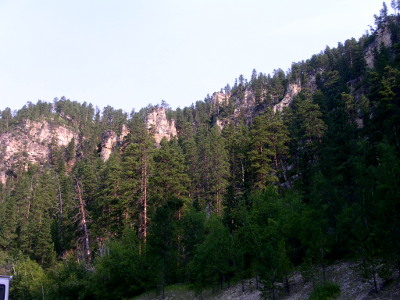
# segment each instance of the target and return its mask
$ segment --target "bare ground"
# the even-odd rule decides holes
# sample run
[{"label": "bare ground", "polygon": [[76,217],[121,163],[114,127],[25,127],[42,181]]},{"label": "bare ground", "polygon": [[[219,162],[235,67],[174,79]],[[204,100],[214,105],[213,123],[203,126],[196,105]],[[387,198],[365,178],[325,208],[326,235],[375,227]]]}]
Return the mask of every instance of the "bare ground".
[{"label": "bare ground", "polygon": [[[326,279],[339,285],[341,292],[338,300],[370,300],[374,299],[391,300],[400,300],[400,280],[394,273],[393,280],[385,283],[382,279],[378,279],[379,293],[375,293],[371,282],[363,280],[354,270],[355,264],[347,262],[341,262],[326,268]],[[214,292],[207,290],[202,293],[202,299],[207,300],[215,300],[219,299],[228,300],[257,300],[261,298],[261,292],[255,288],[255,279],[249,279],[244,282],[245,292],[242,292],[242,285],[240,282],[235,284],[228,288]],[[290,294],[287,294],[282,287],[278,299],[289,300],[307,299],[313,290],[313,285],[311,281],[306,282],[300,272],[296,272],[289,278],[290,286]],[[196,295],[194,291],[190,290],[187,286],[174,285],[174,286],[167,288],[164,295],[164,299],[172,300],[173,299],[201,299],[200,295]],[[149,300],[162,299],[161,295],[154,292],[150,292],[134,299],[139,300]]]}]

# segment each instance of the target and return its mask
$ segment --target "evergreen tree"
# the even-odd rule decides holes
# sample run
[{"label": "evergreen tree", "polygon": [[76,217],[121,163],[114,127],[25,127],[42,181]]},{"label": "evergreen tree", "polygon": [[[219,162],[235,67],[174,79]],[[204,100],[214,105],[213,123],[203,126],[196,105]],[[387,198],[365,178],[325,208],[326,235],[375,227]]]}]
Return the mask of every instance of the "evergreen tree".
[{"label": "evergreen tree", "polygon": [[161,206],[158,207],[152,220],[151,226],[149,227],[148,250],[148,254],[150,259],[155,262],[157,271],[156,280],[161,284],[164,298],[164,288],[165,284],[177,282],[183,277],[179,267],[181,263],[178,251],[178,245],[179,241],[177,229],[178,229],[177,222],[179,216],[179,212],[182,206],[183,202],[177,199],[170,199]]},{"label": "evergreen tree", "polygon": [[[144,124],[139,118],[139,116],[135,116],[131,135],[128,138],[130,143],[125,150],[122,159],[123,175],[122,173],[124,197],[127,199],[127,205],[124,209],[124,217],[126,226],[133,226],[135,221],[137,228],[139,237],[145,241],[147,236],[148,218],[149,194],[149,183],[150,177],[153,171],[153,156],[155,143]],[[133,218],[133,213],[137,213],[137,218]]]},{"label": "evergreen tree", "polygon": [[282,161],[283,156],[287,153],[288,132],[284,124],[280,114],[271,112],[273,111],[268,109],[266,113],[255,118],[251,131],[251,143],[249,155],[254,174],[253,184],[256,189],[263,189],[270,183],[275,183],[279,181],[278,174]]},{"label": "evergreen tree", "polygon": [[227,153],[225,148],[224,141],[217,127],[212,127],[209,133],[205,126],[200,128],[197,140],[199,158],[197,170],[199,174],[198,181],[201,193],[202,200],[206,202],[203,204],[218,214],[222,214],[222,202],[227,186],[227,178],[229,174],[229,169],[227,157]]},{"label": "evergreen tree", "polygon": [[222,290],[224,282],[230,271],[231,248],[230,245],[231,243],[228,230],[217,216],[212,216],[208,221],[206,225],[208,233],[205,238],[204,242],[197,247],[191,265],[191,272],[198,291],[201,291],[204,287],[211,286],[215,289],[215,285],[219,283]]},{"label": "evergreen tree", "polygon": [[162,201],[167,201],[172,198],[176,198],[188,200],[188,195],[189,179],[187,173],[183,153],[178,143],[177,139],[173,139],[169,142],[165,139],[163,139],[160,144],[160,148],[155,151],[153,159],[154,161],[154,172],[150,180],[152,198]]},{"label": "evergreen tree", "polygon": [[115,235],[119,236],[122,234],[124,227],[124,212],[126,212],[128,204],[126,199],[123,194],[123,175],[121,155],[117,149],[110,157],[105,164],[101,172],[99,191],[96,195],[93,212],[94,224],[94,229],[99,236],[101,243],[106,239]]}]

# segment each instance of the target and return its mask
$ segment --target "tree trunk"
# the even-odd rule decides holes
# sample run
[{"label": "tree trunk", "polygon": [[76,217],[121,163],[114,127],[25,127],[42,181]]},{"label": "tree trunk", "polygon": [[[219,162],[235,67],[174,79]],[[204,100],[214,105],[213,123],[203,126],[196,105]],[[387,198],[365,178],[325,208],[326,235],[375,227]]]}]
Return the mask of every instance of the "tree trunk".
[{"label": "tree trunk", "polygon": [[75,177],[76,183],[76,187],[78,195],[79,201],[79,210],[81,218],[81,223],[84,236],[85,254],[88,261],[90,262],[91,258],[91,253],[89,239],[89,234],[87,225],[87,221],[85,207],[85,203],[83,197],[82,190],[79,183],[77,179]]},{"label": "tree trunk", "polygon": [[274,282],[271,282],[272,288],[272,299],[275,300],[276,299],[275,292],[275,287]]},{"label": "tree trunk", "polygon": [[61,186],[60,181],[58,175],[55,177],[57,178],[58,186],[58,191],[59,209],[59,225],[60,243],[61,249],[64,250],[64,225],[63,216],[64,218],[63,211],[63,202],[61,190]]},{"label": "tree trunk", "polygon": [[33,178],[32,176],[30,184],[30,188],[29,192],[27,208],[26,215],[26,219],[29,219],[30,210],[31,208],[31,204],[33,197],[33,195],[32,194],[34,190],[33,185],[33,180],[34,176]]},{"label": "tree trunk", "polygon": [[256,274],[255,280],[256,286],[256,290],[259,290],[259,285],[258,274]]},{"label": "tree trunk", "polygon": [[290,287],[288,277],[286,273],[285,278],[285,285],[287,293],[288,294],[290,295]]},{"label": "tree trunk", "polygon": [[378,286],[377,284],[376,273],[374,269],[373,276],[374,288],[376,293],[378,293]]},{"label": "tree trunk", "polygon": [[147,197],[148,171],[148,164],[147,157],[145,154],[142,160],[142,169],[141,188],[142,194],[141,201],[141,205],[143,210],[141,214],[140,223],[139,228],[140,226],[140,234],[143,239],[144,243],[146,243],[147,237],[147,225],[148,221],[147,212],[148,201]]}]

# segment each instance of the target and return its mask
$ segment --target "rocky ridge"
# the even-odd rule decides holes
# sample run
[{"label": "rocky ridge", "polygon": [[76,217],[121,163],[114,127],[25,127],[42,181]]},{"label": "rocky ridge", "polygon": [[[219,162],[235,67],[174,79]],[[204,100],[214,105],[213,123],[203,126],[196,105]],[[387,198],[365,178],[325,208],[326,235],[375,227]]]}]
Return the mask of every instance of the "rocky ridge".
[{"label": "rocky ridge", "polygon": [[[26,120],[12,131],[0,134],[0,182],[5,183],[8,176],[12,176],[14,165],[21,169],[27,169],[29,164],[43,164],[48,161],[51,149],[50,144],[59,147],[66,147],[74,137],[76,147],[79,140],[78,130],[66,125],[61,125],[48,121],[34,121]],[[168,120],[165,107],[155,107],[147,116],[145,120],[147,128],[152,134],[157,144],[164,138],[168,140],[177,135],[177,131],[174,120]],[[235,118],[242,117],[250,123],[253,117],[257,114],[256,110],[257,104],[255,94],[250,88],[246,88],[240,97],[234,98],[234,106],[232,115],[224,118],[216,118],[216,124],[221,130]],[[287,84],[285,94],[279,99],[274,97],[272,108],[275,112],[280,111],[289,106],[293,100],[304,88],[308,88],[313,94],[316,90],[316,74],[322,74],[324,70],[318,69],[308,75],[304,84],[298,80]],[[388,47],[392,46],[392,35],[389,26],[382,26],[374,32],[375,38],[364,51],[364,57],[368,67],[373,69],[375,61],[375,55],[382,45]],[[122,144],[129,131],[125,124],[119,137],[113,130],[104,130],[101,140],[101,149],[100,156],[103,161],[107,161],[117,145]],[[215,92],[212,96],[212,102],[215,109],[228,105],[232,97],[232,93]],[[357,119],[358,126],[362,127],[361,120]],[[265,103],[260,106],[265,107]],[[67,120],[69,116],[64,116]]]},{"label": "rocky ridge", "polygon": [[[162,139],[165,138],[169,141],[169,140],[177,135],[177,132],[175,124],[175,120],[168,120],[166,114],[165,108],[159,107],[148,113],[148,114],[145,120],[147,128],[152,135],[155,140],[156,144],[159,145]],[[101,143],[101,149],[100,156],[103,161],[107,161],[115,148],[119,145],[122,145],[125,137],[129,134],[129,130],[126,125],[122,125],[121,135],[119,136],[112,130],[108,130],[104,131],[102,136]]]},{"label": "rocky ridge", "polygon": [[146,126],[153,136],[157,144],[159,145],[162,139],[165,138],[169,141],[169,140],[177,135],[177,132],[175,124],[175,120],[168,120],[166,114],[166,110],[161,107],[155,109],[147,115],[146,120]]},{"label": "rocky ridge", "polygon": [[378,28],[375,34],[375,38],[373,42],[369,45],[368,46],[364,52],[364,57],[368,67],[370,68],[374,68],[375,58],[375,52],[379,51],[379,50],[382,45],[388,48],[392,46],[392,41],[391,32],[389,26],[380,26],[382,27]]},{"label": "rocky ridge", "polygon": [[[48,163],[51,157],[51,153],[54,148],[66,147],[74,140],[74,146],[77,150],[78,141],[85,138],[80,136],[76,129],[67,125],[62,125],[53,121],[46,120],[38,121],[26,120],[11,130],[0,134],[0,182],[5,184],[9,176],[16,176],[18,170],[27,170],[30,164],[42,165]],[[157,144],[164,138],[168,140],[177,135],[175,120],[167,121],[166,112],[164,108],[157,108],[146,117],[146,126],[152,133]],[[125,138],[130,133],[125,123],[122,127],[119,137],[113,130],[105,130],[102,135],[100,156],[104,162],[108,160],[115,147],[122,144]]]},{"label": "rocky ridge", "polygon": [[275,113],[277,111],[282,112],[284,108],[289,106],[292,101],[293,101],[294,97],[298,95],[302,89],[300,81],[295,82],[297,83],[293,83],[289,84],[286,92],[282,100],[277,104],[273,106],[273,109]]},{"label": "rocky ridge", "polygon": [[76,148],[79,135],[75,130],[67,126],[56,125],[47,121],[36,122],[38,121],[25,120],[21,125],[17,127],[11,132],[6,132],[0,135],[0,182],[4,184],[8,176],[15,175],[14,168],[17,167],[27,170],[29,164],[44,164],[50,159],[51,149],[52,146],[65,147],[74,139]]},{"label": "rocky ridge", "polygon": [[111,155],[113,151],[117,145],[121,145],[123,142],[125,137],[129,134],[129,130],[125,124],[123,124],[122,127],[121,133],[118,137],[117,134],[112,130],[107,130],[103,132],[101,140],[101,147],[100,156],[103,161],[107,161]]}]

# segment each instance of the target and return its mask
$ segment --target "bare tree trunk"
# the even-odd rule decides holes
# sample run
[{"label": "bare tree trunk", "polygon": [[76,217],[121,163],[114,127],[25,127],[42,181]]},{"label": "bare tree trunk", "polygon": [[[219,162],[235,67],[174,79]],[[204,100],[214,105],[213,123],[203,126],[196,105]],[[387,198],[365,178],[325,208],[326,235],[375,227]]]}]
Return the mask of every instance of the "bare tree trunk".
[{"label": "bare tree trunk", "polygon": [[245,180],[245,171],[242,159],[240,162],[241,162],[241,166],[242,176],[242,181],[244,184]]},{"label": "bare tree trunk", "polygon": [[373,276],[374,288],[376,293],[377,293],[379,292],[378,287],[376,276],[375,267],[374,269]]},{"label": "bare tree trunk", "polygon": [[290,286],[287,274],[285,276],[285,285],[287,293],[288,294],[290,295]]},{"label": "bare tree trunk", "polygon": [[274,282],[270,282],[272,283],[272,299],[275,300],[276,299],[275,290],[275,286]]},{"label": "bare tree trunk", "polygon": [[218,190],[216,195],[217,203],[217,215],[221,215],[221,206],[220,193]]},{"label": "bare tree trunk", "polygon": [[64,231],[63,212],[63,201],[62,197],[60,181],[58,175],[56,175],[57,180],[58,184],[58,191],[59,209],[59,220],[60,224],[59,224],[60,242],[61,247],[63,250],[64,244]]},{"label": "bare tree trunk", "polygon": [[145,162],[144,175],[144,185],[143,189],[144,195],[143,194],[144,200],[144,204],[143,202],[144,208],[144,229],[143,227],[144,242],[146,242],[147,236],[147,170],[147,162]]},{"label": "bare tree trunk", "polygon": [[89,239],[89,235],[87,225],[87,221],[85,208],[85,204],[82,193],[82,190],[79,183],[77,179],[75,177],[76,183],[76,187],[78,195],[79,201],[79,210],[81,218],[81,223],[84,235],[84,237],[85,253],[88,261],[92,260],[91,259],[91,255]]},{"label": "bare tree trunk", "polygon": [[140,229],[140,234],[143,239],[144,243],[146,243],[147,237],[147,225],[148,221],[147,210],[148,203],[147,199],[148,195],[147,196],[148,172],[148,167],[147,156],[145,155],[142,159],[142,166],[141,191],[142,193],[140,203],[141,201],[140,206],[142,206],[142,210],[141,214],[139,227]]},{"label": "bare tree trunk", "polygon": [[29,219],[29,216],[32,203],[33,195],[32,195],[34,190],[33,187],[33,181],[34,177],[31,178],[29,194],[28,199],[27,210],[25,215],[26,219]]},{"label": "bare tree trunk", "polygon": [[259,285],[258,274],[256,273],[255,281],[256,285],[256,290],[259,290]]}]

